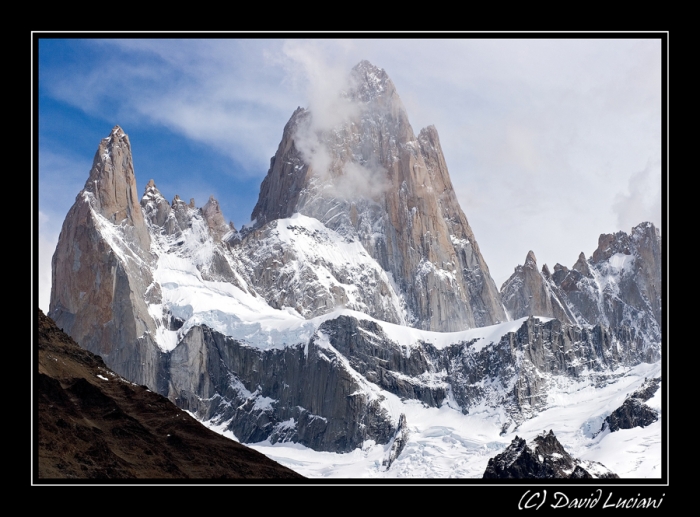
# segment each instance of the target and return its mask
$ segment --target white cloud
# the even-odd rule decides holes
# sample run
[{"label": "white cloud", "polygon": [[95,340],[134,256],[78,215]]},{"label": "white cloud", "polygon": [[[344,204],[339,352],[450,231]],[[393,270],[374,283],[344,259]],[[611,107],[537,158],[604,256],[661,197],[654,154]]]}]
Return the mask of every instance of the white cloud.
[{"label": "white cloud", "polygon": [[[397,87],[415,131],[432,123],[437,127],[454,186],[494,278],[509,274],[531,248],[541,262],[572,264],[580,251],[593,252],[599,233],[628,229],[659,211],[658,166],[661,156],[660,40],[540,39],[292,40],[115,40],[99,44],[111,55],[95,69],[50,77],[55,95],[87,111],[111,118],[115,110],[123,119],[161,124],[195,141],[203,143],[245,165],[254,182],[265,172],[288,119],[299,104],[317,112],[316,129],[326,128],[353,112],[338,94],[351,67],[364,58],[385,69]],[[321,171],[328,157],[311,132],[306,150]],[[369,168],[345,173],[372,180],[375,171]]]},{"label": "white cloud", "polygon": [[[323,42],[303,41],[299,42],[286,42],[282,49],[285,59],[277,58],[287,71],[288,79],[298,88],[304,90],[309,115],[297,126],[295,134],[295,145],[315,176],[324,184],[323,195],[348,199],[375,198],[387,188],[386,170],[377,163],[370,161],[363,165],[351,162],[342,164],[334,162],[334,156],[327,144],[328,133],[350,123],[359,121],[363,107],[346,94],[355,87],[350,67],[346,66],[345,60],[340,60],[343,64],[330,60]],[[339,50],[350,51],[350,45]]]},{"label": "white cloud", "polygon": [[49,311],[49,307],[52,275],[51,262],[58,240],[59,233],[52,229],[56,226],[51,223],[51,218],[46,214],[40,211],[39,214],[39,225],[40,227],[38,245],[38,256],[39,254],[38,267],[39,272],[38,279],[38,306],[46,315]]},{"label": "white cloud", "polygon": [[279,46],[282,42],[265,42],[229,40],[97,40],[89,43],[107,56],[92,68],[86,69],[76,66],[67,73],[65,68],[45,72],[45,86],[54,97],[111,122],[119,120],[125,127],[147,122],[165,127],[197,142],[205,144],[241,164],[249,175],[258,177],[266,171],[270,156],[274,153],[281,130],[299,100],[292,91],[280,87],[285,73],[263,57],[263,49]]},{"label": "white cloud", "polygon": [[633,174],[629,180],[627,193],[617,193],[615,197],[614,209],[618,217],[618,226],[627,231],[641,222],[650,221],[660,228],[661,222],[661,182],[660,163],[653,163],[649,162],[645,168]]}]

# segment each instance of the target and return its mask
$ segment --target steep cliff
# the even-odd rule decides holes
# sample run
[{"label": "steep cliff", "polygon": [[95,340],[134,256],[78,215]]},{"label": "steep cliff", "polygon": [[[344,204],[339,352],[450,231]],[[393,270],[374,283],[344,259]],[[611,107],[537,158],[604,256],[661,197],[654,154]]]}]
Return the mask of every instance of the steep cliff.
[{"label": "steep cliff", "polygon": [[627,327],[641,334],[647,342],[659,344],[661,340],[661,239],[659,231],[652,223],[645,222],[633,227],[631,233],[601,234],[597,248],[588,260],[582,252],[571,269],[558,264],[554,265],[554,273],[550,274],[546,265],[538,272],[535,256],[530,251],[524,265],[516,267],[515,272],[502,286],[501,293],[504,305],[511,317],[516,318],[531,315],[553,317],[562,321],[584,325],[602,324],[614,328]]},{"label": "steep cliff", "polygon": [[[429,126],[415,135],[394,85],[384,70],[363,61],[352,70],[348,89],[342,93],[348,114],[330,127],[324,127],[312,111],[297,109],[285,127],[282,140],[261,189],[252,217],[262,232],[277,219],[286,219],[297,213],[316,219],[348,241],[361,243],[368,254],[391,278],[390,283],[378,278],[381,289],[401,301],[400,311],[387,310],[385,301],[362,297],[360,310],[374,317],[429,330],[452,331],[494,324],[506,320],[499,295],[469,224],[457,201],[435,127]],[[256,287],[267,300],[278,288],[256,271]],[[308,318],[328,311],[327,303],[310,312]],[[331,297],[335,303],[343,303],[344,296]],[[338,274],[332,274],[342,284]]]},{"label": "steep cliff", "polygon": [[160,289],[153,281],[152,269],[156,258],[150,253],[151,239],[138,198],[129,138],[118,125],[99,144],[87,182],[66,217],[52,261],[52,285],[49,316],[83,347],[101,356],[118,373],[138,383],[162,388],[162,381],[156,374],[161,357],[154,340],[156,324],[149,313],[148,305],[159,301]]}]

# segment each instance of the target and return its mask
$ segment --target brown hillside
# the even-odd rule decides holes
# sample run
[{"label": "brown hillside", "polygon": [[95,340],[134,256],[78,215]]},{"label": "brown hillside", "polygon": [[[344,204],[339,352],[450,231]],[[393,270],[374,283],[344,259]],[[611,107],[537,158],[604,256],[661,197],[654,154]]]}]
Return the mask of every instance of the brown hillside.
[{"label": "brown hillside", "polygon": [[303,477],[257,452],[210,430],[162,396],[152,392],[144,386],[135,385],[120,377],[107,368],[101,358],[81,348],[39,309],[38,334],[38,368],[34,385],[39,417],[35,420],[38,466],[35,461],[34,477],[38,482],[61,479],[208,479],[300,481]]}]

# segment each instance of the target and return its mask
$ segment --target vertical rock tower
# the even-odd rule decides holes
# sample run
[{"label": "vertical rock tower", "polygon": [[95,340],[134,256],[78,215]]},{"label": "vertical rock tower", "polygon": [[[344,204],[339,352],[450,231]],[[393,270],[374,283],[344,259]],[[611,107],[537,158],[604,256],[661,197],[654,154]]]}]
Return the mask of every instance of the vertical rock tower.
[{"label": "vertical rock tower", "polygon": [[507,319],[499,295],[473,233],[455,195],[435,127],[429,126],[415,135],[394,85],[384,70],[362,60],[352,71],[348,89],[340,95],[349,116],[331,127],[321,127],[314,112],[298,108],[285,127],[282,140],[261,189],[252,217],[258,227],[277,219],[288,217],[297,212],[315,218],[347,238],[358,239],[367,251],[393,278],[397,292],[405,305],[405,323],[423,329],[439,331],[453,331],[494,324]]},{"label": "vertical rock tower", "polygon": [[116,125],[109,135],[101,141],[95,156],[88,180],[65,219],[52,261],[52,285],[49,315],[55,322],[85,348],[102,356],[119,374],[142,384],[158,386],[154,373],[159,354],[153,340],[155,324],[148,312],[147,303],[157,301],[160,293],[153,282],[151,267],[155,261],[150,252],[151,241],[137,194],[129,137]]}]

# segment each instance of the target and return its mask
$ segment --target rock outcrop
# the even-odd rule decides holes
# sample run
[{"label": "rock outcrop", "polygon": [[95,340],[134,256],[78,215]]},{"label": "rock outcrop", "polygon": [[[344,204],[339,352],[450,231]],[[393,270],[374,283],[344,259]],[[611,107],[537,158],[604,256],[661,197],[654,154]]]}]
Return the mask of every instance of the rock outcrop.
[{"label": "rock outcrop", "polygon": [[614,328],[627,327],[642,335],[647,342],[661,344],[661,240],[659,232],[652,223],[645,222],[633,228],[631,233],[601,234],[597,248],[589,260],[582,252],[571,269],[559,264],[554,265],[554,273],[550,274],[546,264],[539,273],[532,251],[528,255],[524,265],[516,268],[514,274],[502,285],[501,292],[503,303],[512,318],[517,318],[530,315],[553,317],[562,321],[584,325],[602,324]]},{"label": "rock outcrop", "polygon": [[[394,280],[390,286],[403,301],[402,319],[376,308],[372,300],[363,300],[368,315],[429,330],[452,331],[494,324],[506,320],[499,295],[469,224],[457,201],[435,127],[431,126],[414,135],[404,108],[393,84],[384,70],[363,61],[352,70],[350,87],[343,98],[350,107],[348,116],[332,127],[319,129],[318,114],[299,108],[285,127],[280,145],[262,184],[258,202],[251,214],[257,228],[299,213],[316,219],[345,238],[361,242],[366,251]],[[261,295],[267,297],[268,285],[263,277],[255,281]],[[323,314],[322,308],[308,316]]]},{"label": "rock outcrop", "polygon": [[568,453],[551,430],[539,435],[530,442],[516,436],[505,451],[489,460],[488,465],[483,475],[483,479],[549,479],[556,478],[575,479],[598,478],[620,478],[600,463],[583,461],[574,458]]},{"label": "rock outcrop", "polygon": [[156,259],[150,252],[151,239],[137,195],[129,137],[116,125],[109,135],[100,142],[88,179],[66,217],[52,261],[52,285],[49,316],[83,347],[101,356],[118,373],[138,383],[156,387],[161,385],[155,374],[161,357],[153,341],[156,325],[148,311],[148,304],[159,302],[159,288],[153,284],[152,268]]},{"label": "rock outcrop", "polygon": [[658,412],[635,398],[627,398],[623,404],[609,415],[606,419],[601,430],[609,429],[614,432],[620,429],[631,429],[635,427],[645,427],[657,421],[659,417]]},{"label": "rock outcrop", "polygon": [[661,378],[648,379],[642,387],[626,398],[623,404],[609,415],[605,420],[601,428],[601,432],[608,429],[612,432],[622,429],[631,429],[635,427],[645,427],[657,421],[659,417],[659,412],[644,403],[652,397],[658,389],[660,384]]},{"label": "rock outcrop", "polygon": [[387,457],[382,461],[382,466],[389,470],[394,461],[398,458],[408,442],[409,434],[410,434],[405,414],[401,414],[398,426],[392,442]]}]

